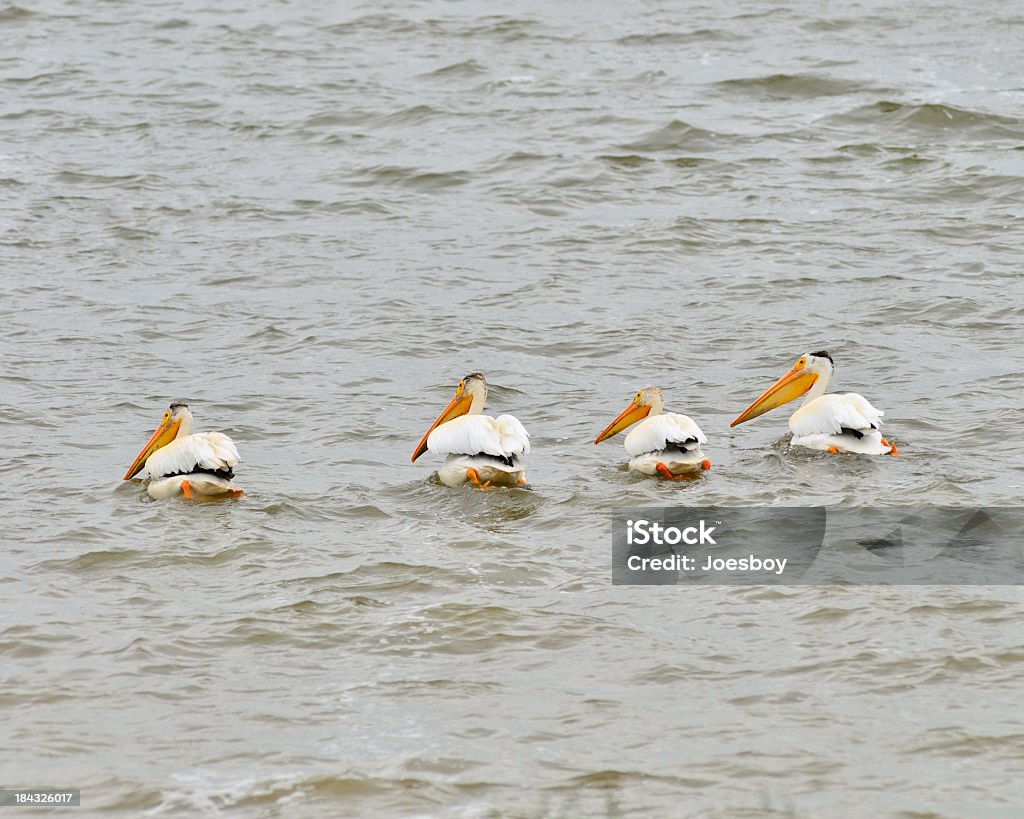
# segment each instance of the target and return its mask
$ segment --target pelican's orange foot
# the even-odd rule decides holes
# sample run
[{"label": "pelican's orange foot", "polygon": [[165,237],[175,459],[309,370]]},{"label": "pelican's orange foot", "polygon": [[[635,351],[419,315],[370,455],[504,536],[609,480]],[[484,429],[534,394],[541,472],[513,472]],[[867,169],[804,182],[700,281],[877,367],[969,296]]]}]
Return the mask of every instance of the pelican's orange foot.
[{"label": "pelican's orange foot", "polygon": [[892,456],[899,456],[900,454],[895,444],[894,443],[890,445],[891,447],[889,454]]},{"label": "pelican's orange foot", "polygon": [[483,490],[492,490],[497,487],[492,486],[492,481],[481,482],[481,481],[477,472],[473,467],[467,467],[466,470],[467,477],[472,484],[478,489]]},{"label": "pelican's orange foot", "polygon": [[526,483],[526,482],[525,478],[520,478],[518,481],[519,484],[525,485]]},{"label": "pelican's orange foot", "polygon": [[711,469],[711,463],[709,459],[704,459],[700,465],[702,470],[706,471]]},{"label": "pelican's orange foot", "polygon": [[656,471],[660,474],[665,478],[671,480],[675,478],[675,477],[665,464],[658,462],[656,465]]},{"label": "pelican's orange foot", "polygon": [[826,448],[829,453],[838,454],[841,452],[840,451],[837,447],[833,446],[829,446],[829,447]]},{"label": "pelican's orange foot", "polygon": [[694,476],[690,475],[674,475],[668,467],[663,462],[658,462],[656,465],[657,472],[664,478],[668,480],[679,481],[683,481],[692,480]]},{"label": "pelican's orange foot", "polygon": [[232,490],[228,492],[229,497],[235,498],[239,498],[244,496],[244,491],[240,489]]},{"label": "pelican's orange foot", "polygon": [[187,480],[183,480],[180,485],[181,490],[183,494],[186,499],[191,499],[191,488],[190,484]]}]

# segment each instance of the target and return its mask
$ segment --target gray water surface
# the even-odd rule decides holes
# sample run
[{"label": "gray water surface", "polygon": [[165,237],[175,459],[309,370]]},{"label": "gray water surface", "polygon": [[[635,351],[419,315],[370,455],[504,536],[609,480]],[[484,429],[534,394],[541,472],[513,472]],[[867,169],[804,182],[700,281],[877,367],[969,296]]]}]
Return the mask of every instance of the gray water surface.
[{"label": "gray water surface", "polygon": [[[244,5],[39,2],[0,6],[0,515],[0,785],[82,788],[81,815],[290,817],[833,816],[1017,816],[1024,797],[1023,596],[1017,587],[611,588],[611,508],[650,505],[1019,505],[1022,497],[1024,102],[1024,18],[1013,4],[666,3],[304,2]],[[728,423],[805,351],[822,349],[836,360],[835,390],[861,392],[882,410],[902,458],[836,458],[788,449],[784,409],[729,431]],[[437,458],[408,458],[464,373],[486,372],[492,413],[514,412],[532,433],[528,491],[458,492],[431,480]],[[219,503],[154,502],[122,475],[173,398],[190,402],[199,430],[223,430],[239,443],[244,500]],[[642,480],[627,473],[620,437],[595,448],[596,435],[645,384],[663,387],[668,409],[691,415],[709,436],[710,474],[690,484]]]}]

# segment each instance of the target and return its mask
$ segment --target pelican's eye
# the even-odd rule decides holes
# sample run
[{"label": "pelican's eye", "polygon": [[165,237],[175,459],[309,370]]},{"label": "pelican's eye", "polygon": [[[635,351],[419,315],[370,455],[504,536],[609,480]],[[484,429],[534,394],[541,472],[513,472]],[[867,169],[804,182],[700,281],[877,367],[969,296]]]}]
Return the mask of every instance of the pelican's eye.
[{"label": "pelican's eye", "polygon": [[803,369],[806,363],[806,357],[801,357],[794,366],[794,369],[798,370]]},{"label": "pelican's eye", "polygon": [[167,422],[170,418],[171,417],[171,413],[169,411],[165,411],[164,415],[163,416],[163,422]]},{"label": "pelican's eye", "polygon": [[464,381],[460,381],[459,386],[458,384],[456,395],[460,395],[463,391],[465,387],[465,381],[463,380]]},{"label": "pelican's eye", "polygon": [[642,390],[641,392],[637,392],[633,402],[639,404],[642,400]]}]

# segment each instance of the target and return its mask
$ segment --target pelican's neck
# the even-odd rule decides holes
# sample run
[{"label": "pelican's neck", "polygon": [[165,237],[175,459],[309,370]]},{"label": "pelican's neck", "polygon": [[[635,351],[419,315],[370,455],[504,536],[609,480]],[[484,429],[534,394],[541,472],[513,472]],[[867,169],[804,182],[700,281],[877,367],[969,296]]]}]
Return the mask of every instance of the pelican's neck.
[{"label": "pelican's neck", "polygon": [[189,435],[191,430],[193,419],[191,413],[186,412],[182,414],[177,432],[175,436],[175,440],[183,438]]},{"label": "pelican's neck", "polygon": [[820,374],[812,386],[805,395],[804,399],[800,405],[803,406],[825,394],[831,375],[831,373],[826,372]]},{"label": "pelican's neck", "polygon": [[467,414],[470,415],[478,415],[482,414],[484,408],[486,397],[486,390],[473,390],[472,395],[472,402]]},{"label": "pelican's neck", "polygon": [[663,409],[664,403],[662,397],[654,397],[649,401],[650,410],[647,417],[657,416],[663,414]]}]

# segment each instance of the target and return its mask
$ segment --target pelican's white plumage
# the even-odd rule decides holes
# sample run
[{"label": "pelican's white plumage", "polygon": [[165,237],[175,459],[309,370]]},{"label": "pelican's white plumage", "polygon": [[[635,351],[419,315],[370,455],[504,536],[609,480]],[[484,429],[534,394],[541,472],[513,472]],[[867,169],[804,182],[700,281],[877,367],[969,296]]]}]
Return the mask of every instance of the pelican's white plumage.
[{"label": "pelican's white plumage", "polygon": [[150,479],[156,479],[166,476],[191,473],[198,468],[225,471],[233,469],[239,462],[239,454],[234,443],[228,436],[218,432],[208,432],[189,435],[175,440],[154,452],[147,460],[145,467]]},{"label": "pelican's white plumage", "polygon": [[789,419],[789,428],[792,435],[791,445],[840,453],[899,455],[895,445],[883,438],[880,430],[883,413],[862,396],[854,393],[826,394],[825,390],[834,371],[834,362],[826,351],[801,355],[798,362],[729,426],[733,426],[756,417],[804,394],[804,401]]},{"label": "pelican's white plumage", "polygon": [[675,413],[663,413],[663,399],[661,391],[656,387],[647,387],[637,392],[631,404],[595,439],[595,444],[607,439],[633,424],[637,424],[624,439],[624,447],[630,458],[629,469],[647,475],[659,474],[667,478],[692,478],[711,467],[700,446],[707,443],[707,438],[695,422],[688,416]]},{"label": "pelican's white plumage", "polygon": [[243,490],[233,482],[233,469],[240,461],[236,446],[228,436],[218,432],[190,434],[192,416],[186,404],[174,403],[165,413],[162,421],[125,476],[126,481],[145,469],[150,480],[146,490],[152,498],[166,498],[181,494],[190,497],[194,494],[200,496],[241,495]]},{"label": "pelican's white plumage", "polygon": [[431,432],[427,441],[428,450],[432,453],[442,455],[482,453],[488,455],[508,458],[530,453],[529,435],[517,418],[507,414],[495,418],[483,415],[467,415],[458,417],[440,425]]},{"label": "pelican's white plumage", "polygon": [[876,409],[862,396],[853,393],[823,395],[805,404],[790,417],[789,422],[793,445],[822,450],[834,449],[843,452],[859,454],[893,454],[894,446],[883,439],[880,429],[883,412]]},{"label": "pelican's white plumage", "polygon": [[881,417],[884,413],[876,409],[862,396],[853,393],[823,395],[798,409],[789,419],[789,427],[795,437],[800,437],[818,434],[842,434],[843,429],[865,430],[878,427],[882,422]]},{"label": "pelican's white plumage", "polygon": [[651,417],[641,421],[624,439],[624,448],[631,457],[662,451],[671,444],[684,444],[691,440],[701,444],[707,444],[707,438],[694,421],[688,416],[675,413],[667,413]]},{"label": "pelican's white plumage", "polygon": [[525,483],[525,471],[520,458],[530,453],[529,435],[517,418],[506,414],[495,418],[481,414],[486,400],[487,390],[484,375],[474,372],[461,381],[452,400],[424,436],[412,457],[413,462],[426,451],[448,456],[438,471],[438,477],[447,486],[460,486],[468,482],[481,486],[492,485],[514,486]]}]

